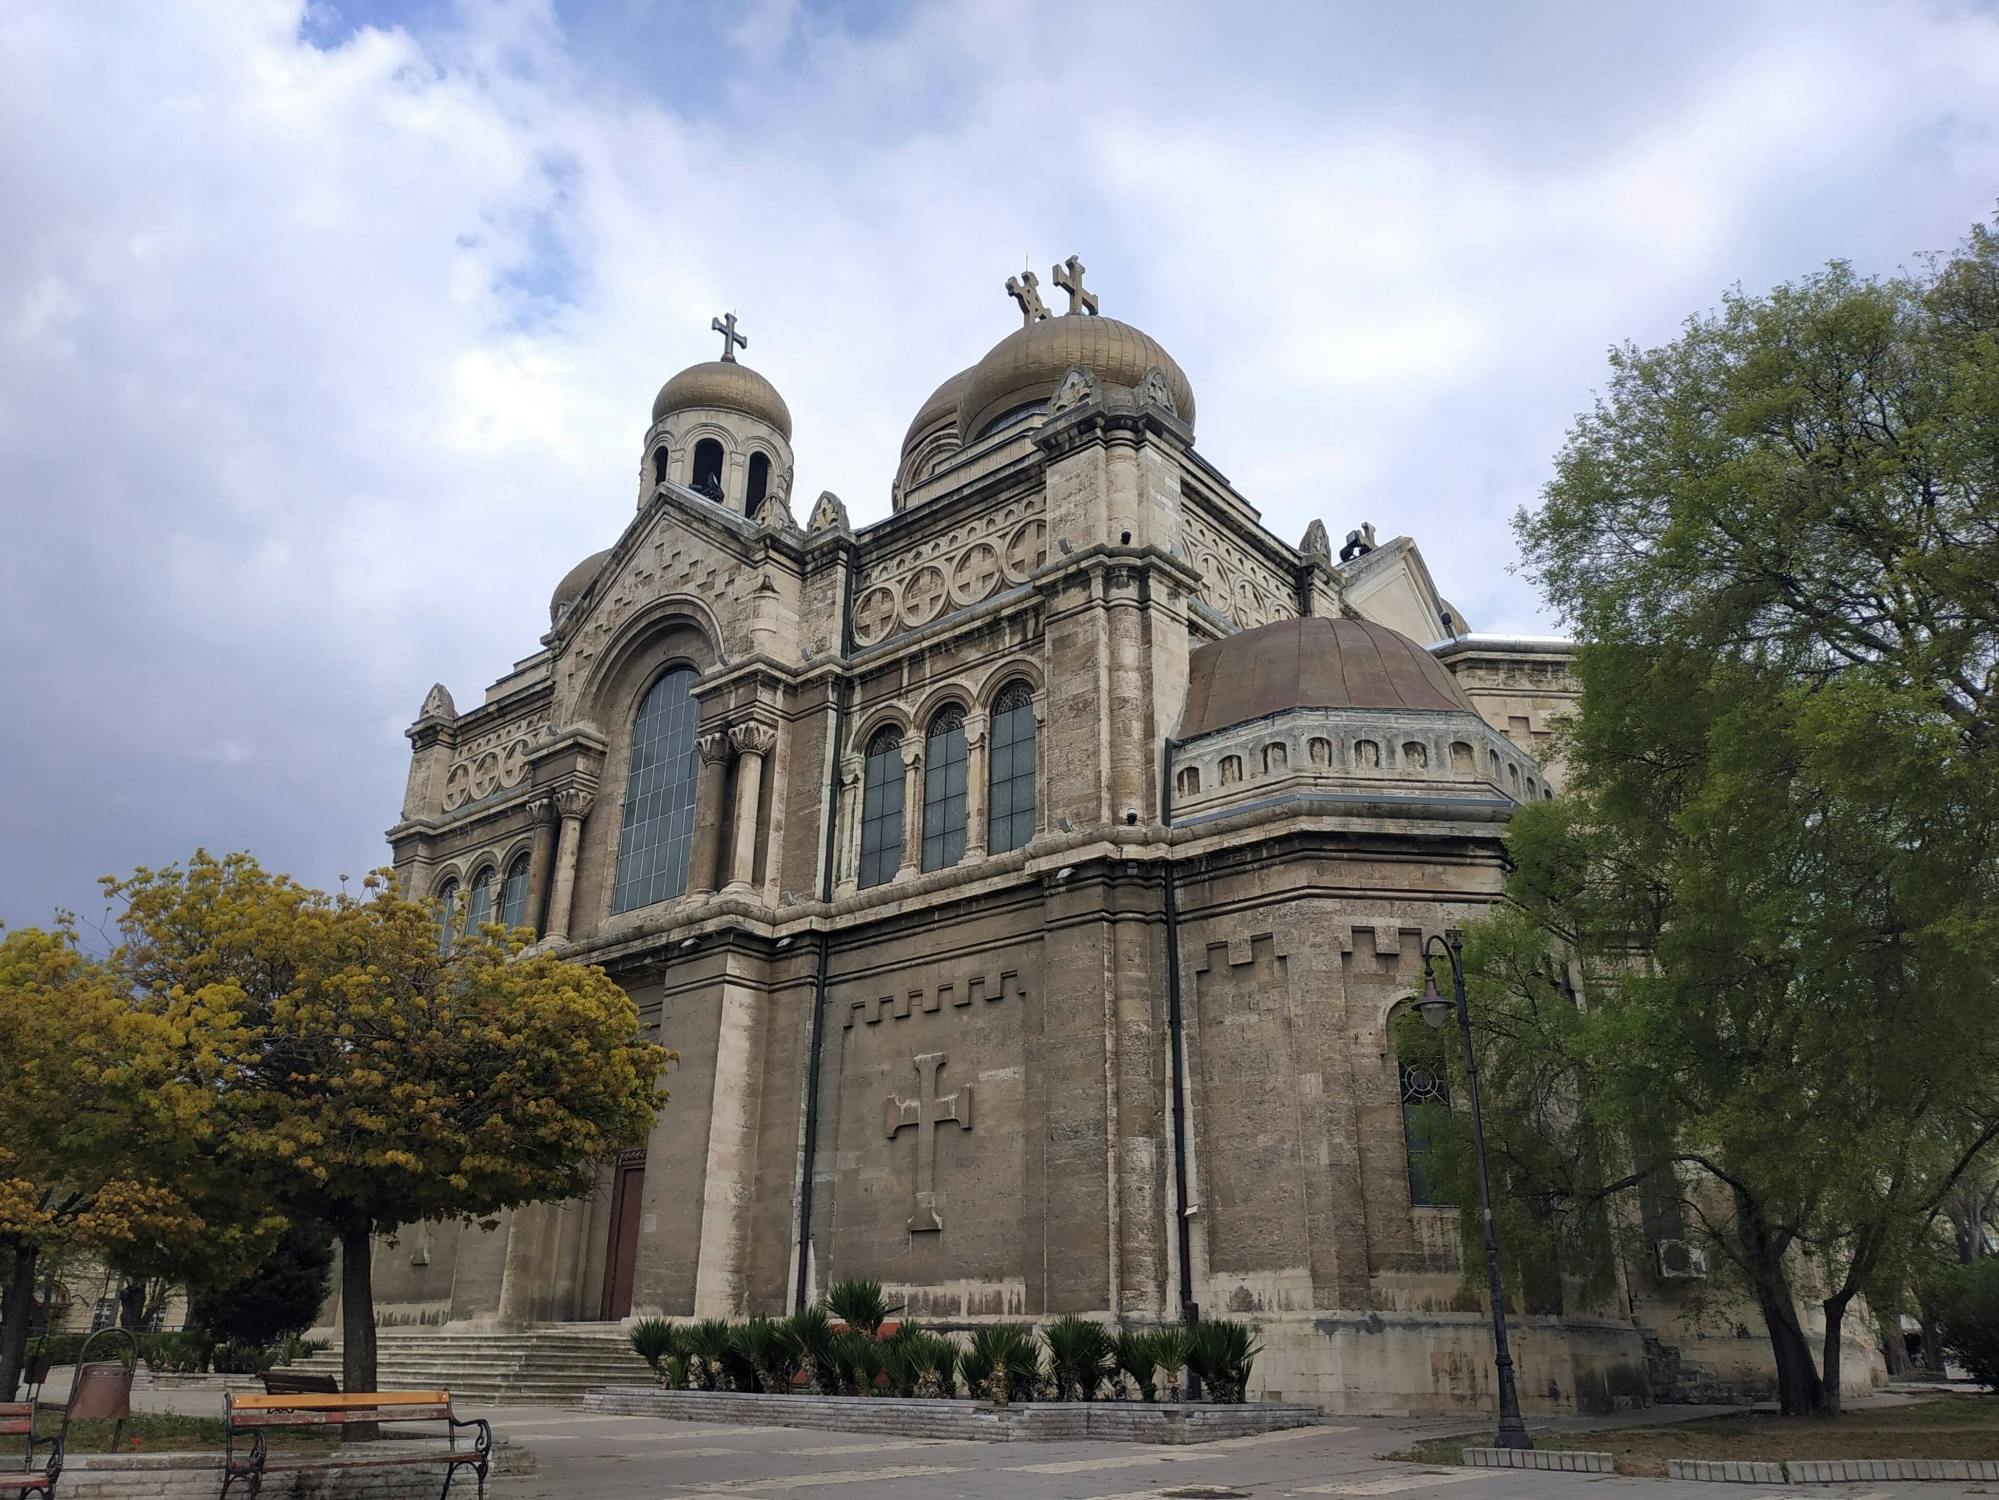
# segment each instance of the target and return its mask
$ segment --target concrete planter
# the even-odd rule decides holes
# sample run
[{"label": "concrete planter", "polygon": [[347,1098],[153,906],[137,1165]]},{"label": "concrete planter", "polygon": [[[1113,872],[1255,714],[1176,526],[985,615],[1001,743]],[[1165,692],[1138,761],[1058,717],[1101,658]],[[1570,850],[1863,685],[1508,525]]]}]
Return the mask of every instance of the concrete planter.
[{"label": "concrete planter", "polygon": [[[79,1455],[66,1460],[57,1492],[66,1500],[213,1500],[221,1488],[223,1463],[220,1455],[211,1452]],[[376,1457],[418,1446],[404,1443],[383,1443],[336,1451],[306,1468],[268,1471],[262,1490],[264,1500],[433,1500],[442,1484],[441,1465],[429,1464],[389,1469],[342,1467],[342,1458]],[[502,1441],[495,1444],[490,1474],[527,1474],[535,1471],[533,1452]],[[474,1495],[477,1487],[471,1475],[463,1474],[453,1483],[452,1494]],[[280,1449],[279,1462],[289,1456]]]},{"label": "concrete planter", "polygon": [[997,1441],[1123,1441],[1171,1445],[1199,1443],[1317,1424],[1322,1418],[1314,1406],[1285,1403],[1212,1404],[1119,1402],[1022,1402],[999,1408],[982,1401],[845,1397],[682,1391],[634,1386],[597,1388],[586,1394],[585,1407],[597,1412],[716,1424],[780,1426],[939,1439]]}]

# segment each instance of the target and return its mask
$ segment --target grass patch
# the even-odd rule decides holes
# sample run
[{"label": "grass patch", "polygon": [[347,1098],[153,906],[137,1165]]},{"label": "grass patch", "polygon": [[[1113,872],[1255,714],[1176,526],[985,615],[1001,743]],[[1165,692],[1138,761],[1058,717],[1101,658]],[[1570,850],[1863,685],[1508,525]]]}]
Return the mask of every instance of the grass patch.
[{"label": "grass patch", "polygon": [[[1669,1459],[1750,1460],[1900,1458],[1999,1459],[1999,1394],[1948,1396],[1818,1418],[1785,1418],[1767,1413],[1746,1412],[1661,1426],[1535,1434],[1535,1447],[1546,1450],[1610,1452],[1619,1474],[1661,1477]],[[1490,1438],[1483,1434],[1423,1444],[1386,1457],[1434,1465],[1458,1465],[1462,1447],[1486,1445]]]}]

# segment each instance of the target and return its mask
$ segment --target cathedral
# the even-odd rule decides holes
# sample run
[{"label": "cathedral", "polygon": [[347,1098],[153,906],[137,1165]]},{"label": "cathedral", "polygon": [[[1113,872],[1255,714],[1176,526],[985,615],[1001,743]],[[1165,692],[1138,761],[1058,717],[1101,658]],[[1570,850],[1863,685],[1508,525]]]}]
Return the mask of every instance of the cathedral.
[{"label": "cathedral", "polygon": [[[389,833],[400,880],[452,923],[503,921],[615,977],[678,1061],[652,1138],[611,1165],[590,1198],[515,1211],[496,1226],[418,1226],[376,1251],[381,1322],[477,1330],[656,1315],[683,1318],[784,1314],[846,1277],[878,1278],[910,1316],[947,1329],[1073,1313],[1137,1324],[1208,1314],[1255,1321],[1264,1344],[1253,1394],[1378,1413],[1490,1409],[1491,1328],[1461,1276],[1458,1213],[1427,1182],[1420,1105],[1445,1093],[1432,1070],[1396,1055],[1394,1016],[1421,991],[1423,942],[1461,927],[1500,896],[1510,812],[1561,787],[1542,750],[1576,697],[1562,641],[1477,634],[1438,590],[1414,541],[1356,527],[1336,551],[1323,521],[1286,542],[1201,451],[1194,385],[1155,337],[1104,314],[1074,256],[1052,271],[1053,313],[1031,272],[1007,282],[1020,323],[922,402],[904,436],[887,518],[856,528],[839,496],[795,497],[792,415],[730,318],[715,320],[722,356],[672,375],[651,405],[630,523],[556,582],[541,642],[463,711],[441,684],[421,704],[401,819]],[[1663,1240],[1632,1256],[1615,1298],[1527,1309],[1514,1328],[1522,1394],[1529,1411],[1604,1410],[1661,1396],[1665,1369],[1754,1384],[1765,1342],[1700,1334],[1686,1312],[1700,1267]]]}]

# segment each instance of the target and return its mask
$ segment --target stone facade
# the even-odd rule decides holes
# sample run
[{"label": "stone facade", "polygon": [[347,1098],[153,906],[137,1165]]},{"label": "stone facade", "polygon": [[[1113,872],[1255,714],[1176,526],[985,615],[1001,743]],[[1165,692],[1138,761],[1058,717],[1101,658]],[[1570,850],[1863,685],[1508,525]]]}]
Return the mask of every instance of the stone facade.
[{"label": "stone facade", "polygon": [[[716,361],[668,381],[646,434],[640,507],[621,536],[562,580],[543,642],[464,713],[437,687],[413,727],[408,796],[390,842],[409,891],[514,919],[625,984],[658,1040],[680,1053],[658,1128],[584,1200],[517,1211],[493,1229],[416,1226],[377,1247],[376,1287],[384,1321],[477,1327],[657,1314],[695,1318],[783,1312],[847,1276],[877,1277],[913,1317],[949,1324],[1072,1313],[1150,1322],[1197,1309],[1263,1324],[1262,1393],[1344,1410],[1447,1411],[1489,1401],[1488,1326],[1462,1287],[1455,1210],[1414,1202],[1391,1013],[1421,988],[1421,946],[1499,897],[1505,820],[1520,800],[1553,792],[1536,750],[1572,697],[1560,648],[1455,634],[1413,542],[1351,543],[1336,563],[1321,523],[1290,547],[1194,446],[1192,387],[1152,339],[1089,313],[1037,320],[931,396],[909,430],[889,519],[857,530],[834,495],[793,517],[789,412],[753,372]],[[1523,1397],[1541,1411],[1646,1401],[1643,1331],[1622,1300],[1528,1317],[1517,1335]],[[1312,651],[1315,687],[1263,693],[1253,717],[1187,732],[1190,682],[1276,670],[1278,652]],[[679,446],[695,435],[721,447],[721,480],[697,494]],[[660,694],[687,694],[681,727],[654,738]],[[747,487],[744,455],[763,454],[769,477],[761,505]],[[901,841],[883,847],[884,810],[900,795]]]}]

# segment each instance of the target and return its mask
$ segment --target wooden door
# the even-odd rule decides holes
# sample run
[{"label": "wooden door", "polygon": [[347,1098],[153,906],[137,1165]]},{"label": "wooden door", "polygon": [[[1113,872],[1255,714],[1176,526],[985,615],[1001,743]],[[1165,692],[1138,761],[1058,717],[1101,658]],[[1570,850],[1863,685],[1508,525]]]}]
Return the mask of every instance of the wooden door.
[{"label": "wooden door", "polygon": [[633,1297],[633,1282],[642,1203],[646,1152],[642,1150],[624,1153],[617,1166],[610,1206],[609,1227],[601,1316],[607,1320],[621,1320],[630,1314]]}]

